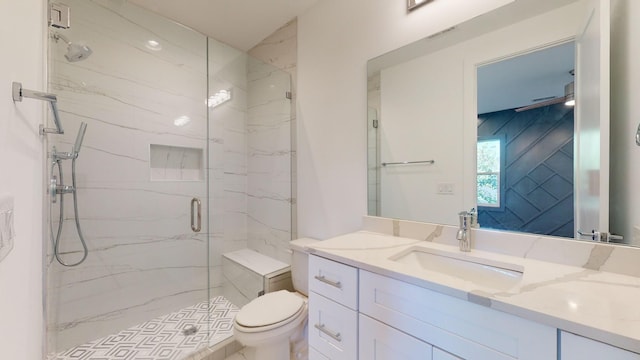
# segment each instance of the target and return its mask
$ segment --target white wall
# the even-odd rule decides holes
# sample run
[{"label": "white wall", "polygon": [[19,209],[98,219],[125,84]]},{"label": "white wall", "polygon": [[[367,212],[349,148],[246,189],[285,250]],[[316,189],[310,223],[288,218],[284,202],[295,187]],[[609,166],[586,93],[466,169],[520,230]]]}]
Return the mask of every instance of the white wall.
[{"label": "white wall", "polygon": [[610,196],[610,227],[612,233],[625,235],[625,243],[640,246],[640,193],[637,188],[638,180],[640,176],[640,148],[635,143],[634,137],[640,120],[640,110],[635,102],[640,92],[640,84],[637,80],[640,76],[640,69],[637,65],[637,60],[640,56],[640,25],[636,20],[640,15],[640,2],[633,0],[617,0],[612,3],[612,43],[611,66],[611,151]]},{"label": "white wall", "polygon": [[362,215],[366,213],[366,132],[365,123],[367,107],[366,63],[368,59],[437,32],[508,3],[506,0],[469,1],[461,0],[436,1],[409,14],[405,10],[403,1],[371,0],[323,0],[299,18],[299,55],[298,145],[298,217],[299,235],[323,238],[359,229]]},{"label": "white wall", "polygon": [[45,5],[43,0],[22,0],[18,1],[3,1],[0,6],[3,16],[0,37],[2,53],[0,76],[0,162],[2,166],[0,173],[0,194],[15,197],[15,247],[0,264],[0,359],[38,360],[42,358],[43,317],[42,308],[42,195],[42,143],[37,129],[43,118],[44,104],[38,101],[27,99],[20,103],[13,103],[11,99],[11,81],[21,81],[25,88],[40,90],[45,89],[44,72],[43,30]]}]

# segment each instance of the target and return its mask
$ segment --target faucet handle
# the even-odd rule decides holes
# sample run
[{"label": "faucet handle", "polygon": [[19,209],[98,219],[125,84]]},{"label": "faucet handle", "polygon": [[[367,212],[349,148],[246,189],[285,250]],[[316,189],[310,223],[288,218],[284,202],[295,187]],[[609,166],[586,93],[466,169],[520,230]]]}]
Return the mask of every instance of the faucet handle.
[{"label": "faucet handle", "polygon": [[478,217],[478,213],[476,208],[474,207],[467,213],[470,217],[470,226],[473,228],[479,228]]}]

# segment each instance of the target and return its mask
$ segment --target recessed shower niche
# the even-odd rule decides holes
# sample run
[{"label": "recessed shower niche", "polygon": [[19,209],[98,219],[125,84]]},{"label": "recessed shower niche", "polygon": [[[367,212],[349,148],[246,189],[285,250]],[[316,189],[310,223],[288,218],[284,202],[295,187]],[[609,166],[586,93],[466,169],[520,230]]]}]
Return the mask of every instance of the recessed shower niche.
[{"label": "recessed shower niche", "polygon": [[203,149],[186,147],[162,145],[158,144],[150,144],[150,177],[151,181],[204,181],[204,174]]}]

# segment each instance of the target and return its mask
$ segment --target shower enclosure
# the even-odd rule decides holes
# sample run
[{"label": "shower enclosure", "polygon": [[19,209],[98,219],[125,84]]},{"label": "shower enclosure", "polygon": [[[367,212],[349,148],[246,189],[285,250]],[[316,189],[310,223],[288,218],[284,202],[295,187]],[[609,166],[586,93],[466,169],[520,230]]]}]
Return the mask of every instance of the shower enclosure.
[{"label": "shower enclosure", "polygon": [[[245,53],[129,3],[110,0],[65,0],[72,13],[71,29],[50,29],[49,54],[49,91],[57,95],[60,118],[66,130],[64,135],[47,134],[47,151],[71,152],[82,122],[87,124],[82,149],[76,160],[77,218],[72,205],[66,205],[61,215],[57,204],[51,204],[45,228],[63,226],[58,242],[58,255],[66,264],[77,264],[85,254],[75,226],[76,218],[81,224],[88,251],[87,259],[75,266],[63,266],[55,259],[55,233],[46,236],[47,302],[47,350],[50,359],[117,359],[180,359],[230,341],[233,316],[238,309],[225,298],[225,289],[230,288],[221,271],[222,253],[248,247],[288,262],[285,252],[274,250],[291,239],[291,102],[285,95],[290,89],[290,75],[251,57]],[[81,44],[93,50],[91,56],[72,62],[66,56],[68,43]],[[72,172],[70,163],[60,163],[67,180]],[[46,165],[48,177],[53,175],[53,160],[49,155]]]}]

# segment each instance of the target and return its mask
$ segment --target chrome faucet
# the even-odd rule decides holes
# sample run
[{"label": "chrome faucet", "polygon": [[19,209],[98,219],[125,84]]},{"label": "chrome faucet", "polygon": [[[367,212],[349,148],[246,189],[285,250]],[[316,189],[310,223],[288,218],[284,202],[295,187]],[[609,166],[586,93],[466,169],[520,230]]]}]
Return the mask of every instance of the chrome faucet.
[{"label": "chrome faucet", "polygon": [[467,252],[471,251],[471,244],[472,240],[471,236],[472,234],[470,229],[478,227],[477,218],[477,212],[474,208],[469,211],[463,211],[459,213],[459,229],[456,237],[459,242],[460,251]]}]

